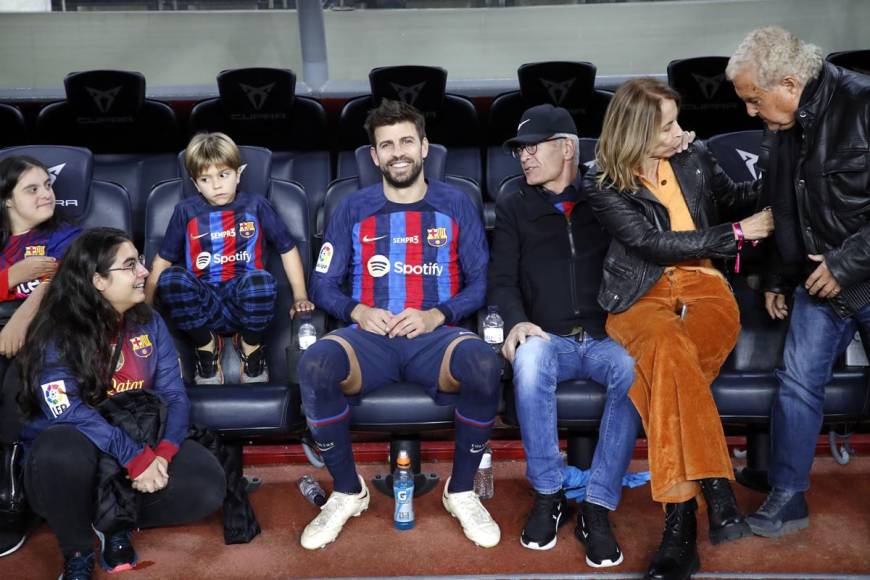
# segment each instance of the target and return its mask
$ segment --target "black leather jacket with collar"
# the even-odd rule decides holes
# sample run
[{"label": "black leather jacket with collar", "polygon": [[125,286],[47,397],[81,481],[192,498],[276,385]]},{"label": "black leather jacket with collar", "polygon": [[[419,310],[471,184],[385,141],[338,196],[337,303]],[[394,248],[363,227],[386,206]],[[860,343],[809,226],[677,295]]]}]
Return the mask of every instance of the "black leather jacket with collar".
[{"label": "black leather jacket with collar", "polygon": [[657,282],[667,266],[690,260],[705,258],[729,258],[736,255],[737,246],[730,222],[719,224],[719,211],[725,208],[745,208],[745,215],[751,214],[760,190],[760,182],[734,183],[724,172],[703,144],[699,142],[671,158],[672,167],[696,227],[694,231],[671,231],[668,211],[647,188],[642,187],[636,192],[618,191],[610,187],[600,187],[597,182],[599,171],[594,165],[586,175],[585,187],[592,207],[602,224],[613,236],[604,264],[603,278],[598,297],[599,304],[609,312],[621,312],[629,308]]},{"label": "black leather jacket with collar", "polygon": [[870,78],[825,62],[810,94],[797,109],[796,120],[804,129],[794,179],[798,213],[805,248],[809,253],[824,254],[828,268],[844,290],[831,304],[841,316],[846,316],[870,302]]}]

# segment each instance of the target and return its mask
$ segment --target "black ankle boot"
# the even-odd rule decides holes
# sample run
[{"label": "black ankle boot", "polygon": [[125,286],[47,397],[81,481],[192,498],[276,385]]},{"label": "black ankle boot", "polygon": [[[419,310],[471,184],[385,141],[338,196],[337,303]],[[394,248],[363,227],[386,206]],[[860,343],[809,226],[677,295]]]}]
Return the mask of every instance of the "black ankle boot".
[{"label": "black ankle boot", "polygon": [[740,511],[728,479],[723,478],[700,479],[700,484],[706,501],[708,505],[709,529],[710,542],[714,545],[751,536],[752,532]]},{"label": "black ankle boot", "polygon": [[665,528],[662,541],[658,551],[655,555],[645,578],[649,580],[685,580],[700,569],[700,561],[696,546],[697,534],[697,526],[696,517],[697,503],[693,499],[679,504],[666,504]]}]

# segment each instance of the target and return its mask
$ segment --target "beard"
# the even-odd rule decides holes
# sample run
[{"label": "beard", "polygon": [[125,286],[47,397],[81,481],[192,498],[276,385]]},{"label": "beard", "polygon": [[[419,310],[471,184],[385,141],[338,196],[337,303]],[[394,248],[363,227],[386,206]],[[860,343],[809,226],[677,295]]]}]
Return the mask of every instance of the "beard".
[{"label": "beard", "polygon": [[420,162],[416,162],[406,157],[390,162],[402,161],[411,163],[411,168],[406,177],[399,179],[395,178],[390,174],[389,163],[381,167],[381,171],[384,178],[390,186],[399,189],[403,189],[412,185],[417,179],[421,173],[423,168],[422,159]]}]

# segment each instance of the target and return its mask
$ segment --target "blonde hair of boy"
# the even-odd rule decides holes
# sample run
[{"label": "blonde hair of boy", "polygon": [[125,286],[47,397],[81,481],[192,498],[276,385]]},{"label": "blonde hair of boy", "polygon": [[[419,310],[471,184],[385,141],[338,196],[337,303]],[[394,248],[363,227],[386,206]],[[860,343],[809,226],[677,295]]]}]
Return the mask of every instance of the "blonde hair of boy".
[{"label": "blonde hair of boy", "polygon": [[189,143],[184,152],[184,163],[190,177],[195,180],[210,166],[225,167],[238,171],[241,166],[241,160],[239,148],[232,139],[224,133],[216,132],[209,133],[205,132],[194,136]]}]

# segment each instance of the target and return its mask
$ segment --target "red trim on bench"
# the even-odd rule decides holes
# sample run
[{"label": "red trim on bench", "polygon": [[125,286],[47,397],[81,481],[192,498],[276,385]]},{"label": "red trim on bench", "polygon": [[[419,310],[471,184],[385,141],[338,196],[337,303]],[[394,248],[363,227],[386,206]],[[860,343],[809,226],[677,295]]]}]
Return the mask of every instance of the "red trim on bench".
[{"label": "red trim on bench", "polygon": [[[300,443],[286,445],[250,445],[243,448],[245,465],[258,465],[308,463]],[[378,442],[357,442],[353,444],[354,456],[357,462],[387,462],[389,450],[389,441]],[[450,441],[422,441],[421,446],[422,461],[452,461],[454,444]],[[524,455],[521,440],[502,440],[490,441],[496,460],[524,460]],[[870,434],[855,434],[850,437],[851,447],[861,454],[870,454]],[[745,449],[745,437],[737,436],[725,437],[730,450],[736,449]],[[647,453],[647,439],[639,439],[634,451],[634,458],[645,458]],[[829,450],[827,436],[820,436],[817,444],[816,455],[829,455]],[[565,448],[566,444],[562,439],[560,447]]]}]

